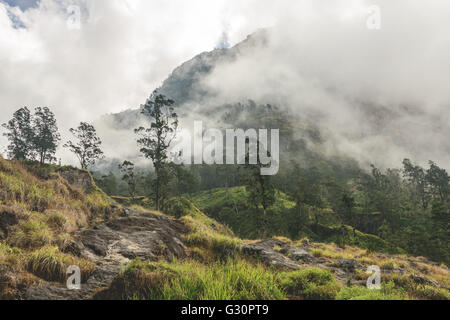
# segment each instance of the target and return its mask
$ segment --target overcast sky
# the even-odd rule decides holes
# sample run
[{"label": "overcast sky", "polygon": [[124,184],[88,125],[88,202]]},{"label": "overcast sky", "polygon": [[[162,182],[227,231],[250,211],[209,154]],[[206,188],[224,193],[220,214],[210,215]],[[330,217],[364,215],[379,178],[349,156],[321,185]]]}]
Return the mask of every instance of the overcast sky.
[{"label": "overcast sky", "polygon": [[[4,122],[15,109],[24,105],[49,105],[55,109],[59,117],[70,117],[74,121],[109,112],[116,112],[131,107],[135,108],[144,101],[151,91],[161,83],[175,67],[199,53],[211,50],[220,43],[224,31],[228,34],[231,43],[235,43],[258,28],[273,25],[274,19],[266,10],[254,12],[260,1],[247,1],[245,5],[238,5],[239,1],[218,0],[214,1],[182,0],[92,0],[81,1],[25,0],[19,1],[8,0],[0,2],[0,58],[2,71],[0,75],[0,103],[3,111],[0,115],[0,121]],[[67,20],[72,17],[67,11],[68,6],[75,3],[81,7],[81,29],[74,30],[67,27]]]},{"label": "overcast sky", "polygon": [[[430,0],[425,4],[419,0],[327,0],[281,1],[261,0],[0,0],[0,123],[7,122],[15,110],[23,106],[49,106],[54,110],[63,133],[83,119],[90,121],[104,114],[138,107],[175,67],[199,53],[211,50],[224,42],[224,33],[229,45],[234,45],[259,28],[281,26],[273,33],[277,48],[257,56],[244,57],[235,65],[219,71],[209,79],[209,86],[226,86],[226,92],[237,96],[242,91],[265,95],[268,90],[258,90],[265,85],[273,88],[272,76],[284,79],[284,83],[277,82],[277,88],[293,98],[293,106],[297,102],[340,104],[328,96],[324,99],[314,87],[316,83],[321,83],[321,89],[337,87],[355,98],[364,97],[386,103],[391,101],[400,104],[403,99],[426,106],[421,111],[444,119],[448,119],[450,52],[450,0]],[[381,8],[381,30],[372,32],[366,27],[367,9],[374,4]],[[332,119],[337,119],[340,130],[347,127],[352,114],[336,107],[330,114]],[[72,5],[80,7],[79,29],[75,12]],[[236,81],[236,74],[240,70],[245,81]],[[433,148],[440,148],[443,142],[441,135]],[[427,136],[423,143],[429,145]],[[272,70],[271,77],[264,77]]]},{"label": "overcast sky", "polygon": [[[230,44],[235,44],[258,28],[274,25],[276,18],[271,11],[275,8],[256,0],[245,1],[211,0],[61,0],[0,0],[0,104],[1,108],[0,123],[8,121],[14,111],[23,106],[49,106],[54,110],[63,133],[82,120],[89,121],[104,114],[138,107],[161,82],[180,64],[204,51],[210,51],[223,42],[225,33]],[[71,5],[79,5],[81,14],[80,29],[74,28],[74,11],[69,10]],[[0,137],[0,145],[5,145],[4,137]]]}]

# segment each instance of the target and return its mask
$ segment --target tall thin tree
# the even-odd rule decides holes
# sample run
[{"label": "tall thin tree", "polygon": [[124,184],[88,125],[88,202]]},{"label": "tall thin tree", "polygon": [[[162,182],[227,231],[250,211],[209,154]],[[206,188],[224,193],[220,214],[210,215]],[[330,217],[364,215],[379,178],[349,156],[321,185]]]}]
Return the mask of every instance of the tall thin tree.
[{"label": "tall thin tree", "polygon": [[86,169],[90,166],[94,165],[97,160],[103,158],[104,154],[100,147],[102,143],[96,132],[96,130],[93,125],[82,121],[76,129],[72,128],[69,130],[72,134],[78,141],[75,143],[69,140],[64,146],[74,153],[77,157],[80,163],[82,169]]},{"label": "tall thin tree", "polygon": [[150,127],[141,127],[134,130],[138,137],[137,143],[141,147],[140,151],[146,158],[151,159],[154,166],[156,175],[155,188],[155,201],[156,209],[160,210],[160,191],[162,180],[164,175],[162,169],[168,158],[168,150],[172,142],[176,135],[176,131],[178,126],[178,117],[174,110],[174,101],[155,91],[142,107],[142,114],[149,118],[151,122]]},{"label": "tall thin tree", "polygon": [[40,108],[42,107],[37,107],[32,121],[33,125],[34,137],[33,142],[34,148],[37,154],[40,164],[44,164],[46,160],[50,162],[56,161],[55,155],[60,139],[61,139],[58,130],[56,119],[54,114],[48,107]]}]

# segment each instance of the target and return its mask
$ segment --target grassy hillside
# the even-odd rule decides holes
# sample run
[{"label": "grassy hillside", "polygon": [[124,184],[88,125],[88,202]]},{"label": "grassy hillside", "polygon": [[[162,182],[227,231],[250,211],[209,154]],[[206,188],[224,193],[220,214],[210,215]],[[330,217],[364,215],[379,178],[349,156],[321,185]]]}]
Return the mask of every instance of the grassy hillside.
[{"label": "grassy hillside", "polygon": [[[283,266],[276,266],[258,256],[250,255],[246,249],[258,242],[257,240],[243,240],[234,236],[230,229],[205,215],[198,208],[185,198],[177,198],[171,200],[167,207],[166,213],[178,218],[188,226],[190,231],[184,239],[189,251],[188,258],[169,263],[165,261],[143,261],[136,259],[125,267],[109,287],[97,292],[95,299],[154,299],[158,300],[175,299],[209,300],[214,299],[238,300],[247,299],[342,299],[398,300],[411,299],[446,299],[450,297],[449,290],[442,287],[450,285],[449,270],[444,266],[429,265],[423,259],[381,254],[355,247],[348,246],[341,248],[333,244],[311,243],[306,239],[296,242],[283,238],[271,239],[280,244],[266,249],[278,255],[286,254],[286,259],[293,258],[281,247],[292,248],[302,248],[311,252],[311,257],[316,260],[299,265],[298,270],[292,270]],[[380,265],[383,272],[381,290],[369,290],[364,286],[369,275],[365,273],[368,265]],[[353,261],[357,267],[349,272],[340,264]],[[438,281],[442,286],[432,285],[433,281]]]},{"label": "grassy hillside", "polygon": [[[139,214],[159,223],[155,232],[161,232],[158,247],[163,254],[166,246],[181,245],[164,233],[165,223],[182,225],[185,230],[179,234],[186,255],[176,260],[172,255],[162,254],[151,260],[139,258],[126,262],[107,286],[98,288],[86,298],[105,299],[449,299],[450,276],[448,268],[420,258],[379,253],[369,247],[376,243],[376,249],[385,245],[380,239],[347,228],[348,240],[362,247],[339,243],[342,230],[337,228],[335,234],[329,231],[334,228],[326,225],[327,217],[322,218],[316,233],[325,232],[335,244],[319,243],[305,237],[296,241],[281,237],[260,240],[237,236],[233,229],[214,219],[214,208],[231,208],[238,215],[240,223],[244,223],[251,208],[245,207],[246,193],[244,188],[219,189],[194,195],[194,203],[185,198],[174,198],[166,203],[164,213],[152,211],[130,201],[135,210],[126,209],[133,213],[125,218],[117,219],[123,208],[99,190],[88,172],[69,167],[39,166],[32,163],[10,162],[0,158],[0,299],[20,299],[27,287],[49,288],[50,292],[68,293],[63,285],[66,279],[66,269],[70,264],[81,267],[83,284],[104,266],[104,261],[73,253],[79,239],[74,236],[78,230],[92,231],[109,224],[111,230],[121,221],[127,225],[136,221],[136,230],[143,230],[138,218]],[[378,265],[382,270],[382,289],[373,291],[365,288],[366,270],[369,265]],[[271,214],[282,222],[285,211],[294,210],[295,206],[283,193],[279,193]],[[252,219],[239,232],[251,230]],[[105,247],[112,248],[116,242],[114,238]],[[132,245],[125,254],[133,257]],[[149,204],[143,199],[134,199],[144,205]],[[203,209],[210,211],[211,216],[204,213]]]},{"label": "grassy hillside", "polygon": [[[335,213],[330,209],[319,209],[309,206],[305,206],[300,209],[282,192],[277,192],[275,204],[267,212],[267,223],[263,226],[262,210],[257,210],[248,205],[248,194],[245,187],[236,187],[232,188],[220,188],[201,192],[191,195],[190,199],[198,208],[220,222],[228,226],[240,237],[251,239],[256,239],[265,236],[284,236],[294,239],[300,239],[304,237],[317,241],[340,243],[358,246],[365,249],[389,253],[397,253],[402,251],[376,236],[362,233],[348,226],[343,226]],[[301,222],[297,218],[301,209],[304,218]],[[269,230],[264,235],[263,229]]]},{"label": "grassy hillside", "polygon": [[73,241],[72,232],[81,228],[87,228],[116,214],[109,198],[94,185],[92,178],[88,172],[69,167],[50,166],[40,166],[30,163],[26,164],[8,161],[0,157],[0,266],[2,275],[5,279],[0,280],[0,298],[14,297],[18,287],[28,285],[41,279],[64,282],[66,278],[66,268],[71,265],[79,265],[86,277],[93,271],[93,262],[70,255],[67,249]]}]

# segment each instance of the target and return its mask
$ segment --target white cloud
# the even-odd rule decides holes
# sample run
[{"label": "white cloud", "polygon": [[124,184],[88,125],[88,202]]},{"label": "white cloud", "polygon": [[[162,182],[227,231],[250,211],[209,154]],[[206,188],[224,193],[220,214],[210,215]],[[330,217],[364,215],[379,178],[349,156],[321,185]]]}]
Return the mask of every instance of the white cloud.
[{"label": "white cloud", "polygon": [[[398,164],[397,158],[421,149],[420,157],[441,160],[449,165],[447,139],[449,117],[450,23],[450,3],[445,0],[430,0],[425,7],[420,0],[346,0],[303,1],[235,0],[41,0],[39,6],[23,11],[0,2],[0,123],[7,121],[15,110],[23,106],[51,106],[55,111],[63,133],[81,121],[94,119],[103,114],[137,107],[167,76],[178,65],[201,52],[214,49],[226,30],[231,46],[259,28],[277,25],[272,34],[273,46],[267,50],[243,57],[235,64],[219,68],[208,81],[208,85],[220,87],[225,98],[234,97],[270,98],[274,87],[297,111],[306,112],[305,106],[311,106],[324,113],[323,123],[339,138],[357,135],[370,129],[354,116],[353,106],[345,99],[363,99],[381,104],[395,106],[409,104],[419,106],[418,115],[400,118],[395,126],[362,142],[354,143],[347,139],[341,139],[340,149],[366,157],[370,150],[386,150],[385,155]],[[381,7],[382,28],[378,31],[367,31],[364,10],[373,3]],[[82,9],[81,30],[67,29],[67,6],[77,3]],[[10,20],[11,13],[23,22],[26,28],[15,28]],[[339,90],[339,95],[329,94],[330,90]],[[63,162],[72,159],[63,155]]]},{"label": "white cloud", "polygon": [[[261,103],[274,102],[286,105],[302,117],[312,113],[321,115],[315,120],[327,138],[331,150],[347,153],[358,158],[364,164],[372,163],[385,166],[399,166],[404,156],[423,163],[429,160],[438,161],[442,166],[450,167],[450,73],[450,2],[442,0],[433,0],[426,8],[421,1],[414,0],[400,1],[373,1],[381,8],[381,29],[377,31],[368,30],[366,22],[369,15],[365,9],[375,3],[368,1],[306,1],[291,7],[289,12],[280,13],[279,25],[269,31],[269,45],[265,48],[246,52],[234,63],[226,63],[216,68],[206,80],[205,85],[214,92],[219,92],[219,101],[240,101],[250,97]],[[370,112],[361,110],[361,103],[371,104]],[[301,19],[297,13],[308,12]]]},{"label": "white cloud", "polygon": [[[236,1],[232,4],[228,1],[186,0],[89,0],[67,1],[41,0],[38,7],[22,11],[17,7],[12,8],[0,1],[0,103],[2,110],[0,114],[0,123],[6,122],[15,110],[23,106],[50,106],[55,112],[63,132],[83,120],[93,119],[103,114],[137,107],[168,75],[178,65],[201,52],[214,49],[226,28],[232,45],[258,28],[274,22],[263,16],[251,13],[253,1],[242,7]],[[82,8],[81,30],[71,30],[67,26],[67,7],[74,3]],[[27,28],[15,28],[9,17],[12,12]]]}]

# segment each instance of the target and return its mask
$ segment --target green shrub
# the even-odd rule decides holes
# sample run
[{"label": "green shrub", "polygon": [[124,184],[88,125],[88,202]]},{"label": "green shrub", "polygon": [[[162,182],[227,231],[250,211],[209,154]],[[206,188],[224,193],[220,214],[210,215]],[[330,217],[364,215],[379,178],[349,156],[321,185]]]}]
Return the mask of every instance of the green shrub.
[{"label": "green shrub", "polygon": [[65,229],[66,224],[68,221],[67,217],[59,213],[52,213],[47,216],[47,224],[52,228],[58,231],[64,231]]},{"label": "green shrub", "polygon": [[279,276],[279,281],[281,286],[289,295],[299,297],[310,300],[330,300],[334,299],[340,288],[340,286],[330,271],[317,268],[309,268],[296,271],[281,273]]},{"label": "green shrub", "polygon": [[164,209],[164,213],[175,217],[178,218],[191,214],[191,213],[194,209],[192,203],[184,197],[179,197],[181,198],[173,198],[168,201],[165,205]]},{"label": "green shrub", "polygon": [[261,265],[251,265],[241,260],[229,260],[223,263],[219,262],[206,266],[196,262],[176,262],[172,264],[163,263],[145,262],[135,260],[121,273],[107,292],[100,293],[96,298],[129,299],[172,300],[280,300],[285,298],[284,294],[277,283],[275,275],[267,270]]},{"label": "green shrub", "polygon": [[386,270],[393,270],[396,266],[396,264],[394,260],[393,259],[390,259],[382,261],[380,265],[381,269]]},{"label": "green shrub", "polygon": [[0,243],[0,265],[4,265],[5,264],[14,267],[20,267],[21,262],[22,258],[22,254],[21,250],[17,248],[11,247],[4,243]]},{"label": "green shrub", "polygon": [[30,217],[28,221],[22,221],[10,237],[9,242],[14,245],[18,247],[25,248],[36,248],[47,245],[51,244],[53,240],[53,235],[48,225],[34,217]]},{"label": "green shrub", "polygon": [[78,259],[66,254],[60,252],[57,247],[51,246],[46,246],[35,251],[30,254],[27,259],[27,267],[28,271],[45,280],[63,282],[66,280],[66,273],[67,269],[71,264],[80,267],[82,279],[86,280],[92,273],[94,268],[94,264],[88,260]]},{"label": "green shrub", "polygon": [[390,281],[390,282],[382,284],[381,289],[370,289],[366,287],[360,286],[345,287],[337,294],[336,299],[339,300],[404,300],[408,298],[406,292],[403,288],[399,288],[395,286],[394,282]]},{"label": "green shrub", "polygon": [[420,299],[433,300],[450,300],[450,291],[446,289],[442,288],[438,288],[433,286],[427,285],[417,285],[411,294]]}]

